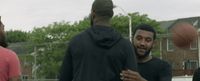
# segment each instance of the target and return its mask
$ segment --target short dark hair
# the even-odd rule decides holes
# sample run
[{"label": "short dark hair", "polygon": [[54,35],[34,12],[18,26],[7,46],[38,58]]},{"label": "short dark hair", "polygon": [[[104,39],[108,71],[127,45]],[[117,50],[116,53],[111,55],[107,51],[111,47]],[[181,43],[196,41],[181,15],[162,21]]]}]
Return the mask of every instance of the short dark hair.
[{"label": "short dark hair", "polygon": [[133,35],[135,35],[136,31],[140,29],[141,30],[143,30],[151,32],[154,34],[153,37],[154,41],[156,38],[156,33],[155,29],[151,26],[147,24],[141,24],[137,26],[136,27],[134,30]]},{"label": "short dark hair", "polygon": [[94,11],[98,16],[110,18],[113,16],[114,12],[113,13],[113,8],[114,8],[112,0],[95,0],[92,5],[92,11]]}]

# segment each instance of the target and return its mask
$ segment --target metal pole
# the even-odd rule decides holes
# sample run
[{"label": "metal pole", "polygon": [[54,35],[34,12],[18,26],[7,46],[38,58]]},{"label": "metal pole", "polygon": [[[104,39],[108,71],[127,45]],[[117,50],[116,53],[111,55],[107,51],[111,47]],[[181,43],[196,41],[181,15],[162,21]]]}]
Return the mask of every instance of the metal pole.
[{"label": "metal pole", "polygon": [[32,57],[33,55],[34,62],[32,68],[32,72],[34,80],[35,81],[37,81],[37,63],[36,65],[37,61],[37,55],[36,57],[37,50],[35,46],[34,48],[34,53],[31,54]]},{"label": "metal pole", "polygon": [[198,29],[197,34],[198,46],[198,65],[200,68],[200,36],[199,38],[200,34],[199,31],[200,33],[200,29]]},{"label": "metal pole", "polygon": [[129,39],[132,44],[132,21],[131,16],[128,15],[129,21]]},{"label": "metal pole", "polygon": [[124,14],[128,16],[129,20],[129,39],[131,43],[132,41],[132,19],[130,15],[122,8],[119,6],[114,5],[116,6],[113,7],[117,7],[122,10]]},{"label": "metal pole", "polygon": [[35,70],[34,74],[35,78],[35,81],[37,81],[37,57],[35,53],[34,56],[34,64],[35,68],[34,66]]},{"label": "metal pole", "polygon": [[162,51],[162,37],[160,37],[160,59],[163,59],[162,54],[163,56]]}]

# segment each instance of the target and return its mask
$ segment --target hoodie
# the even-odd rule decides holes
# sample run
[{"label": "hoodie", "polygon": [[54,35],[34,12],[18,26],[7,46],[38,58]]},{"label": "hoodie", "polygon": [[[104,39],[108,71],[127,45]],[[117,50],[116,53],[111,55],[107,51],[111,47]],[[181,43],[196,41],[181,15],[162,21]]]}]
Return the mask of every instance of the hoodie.
[{"label": "hoodie", "polygon": [[104,26],[97,25],[92,27],[91,27],[85,31],[74,37],[73,39],[70,43],[65,56],[61,70],[60,81],[121,81],[120,78],[120,72],[123,70],[129,68],[127,69],[137,70],[137,64],[134,52],[130,42],[129,41],[124,39],[120,34],[116,32],[113,28]]},{"label": "hoodie", "polygon": [[93,27],[86,32],[90,35],[90,36],[94,43],[98,46],[100,46],[100,47],[109,49],[110,48],[114,45],[122,38],[120,34],[115,31],[110,27],[108,27],[96,25],[96,26]]}]

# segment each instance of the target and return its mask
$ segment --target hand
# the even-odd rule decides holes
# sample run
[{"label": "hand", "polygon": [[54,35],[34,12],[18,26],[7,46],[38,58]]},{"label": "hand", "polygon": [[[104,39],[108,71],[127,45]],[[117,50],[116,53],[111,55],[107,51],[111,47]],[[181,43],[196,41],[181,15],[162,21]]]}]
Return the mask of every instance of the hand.
[{"label": "hand", "polygon": [[128,69],[129,70],[124,70],[120,73],[121,77],[122,80],[125,81],[148,81],[142,77],[139,73]]}]

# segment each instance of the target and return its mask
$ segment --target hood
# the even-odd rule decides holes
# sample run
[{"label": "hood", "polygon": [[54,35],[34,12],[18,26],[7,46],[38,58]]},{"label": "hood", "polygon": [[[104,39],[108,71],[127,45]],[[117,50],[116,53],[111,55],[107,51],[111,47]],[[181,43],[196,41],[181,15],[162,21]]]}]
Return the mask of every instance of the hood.
[{"label": "hood", "polygon": [[122,38],[120,34],[116,32],[113,28],[104,26],[96,25],[92,27],[91,27],[88,32],[95,44],[97,44],[97,45],[102,47],[109,48],[116,44],[121,38]]}]

